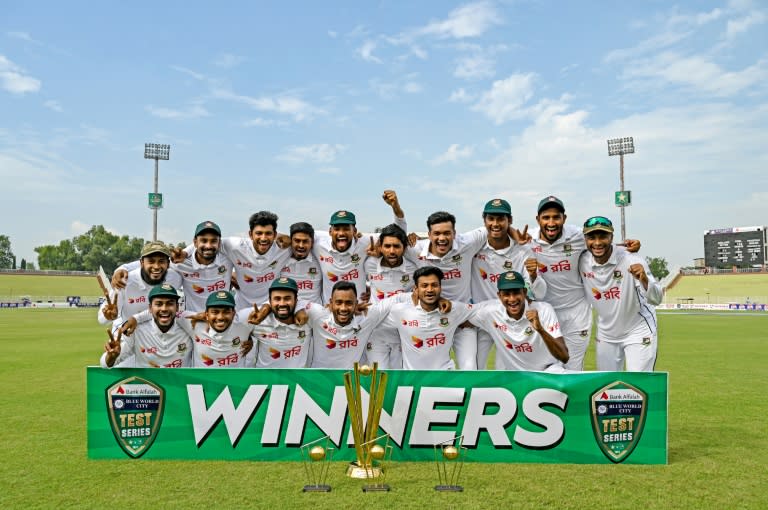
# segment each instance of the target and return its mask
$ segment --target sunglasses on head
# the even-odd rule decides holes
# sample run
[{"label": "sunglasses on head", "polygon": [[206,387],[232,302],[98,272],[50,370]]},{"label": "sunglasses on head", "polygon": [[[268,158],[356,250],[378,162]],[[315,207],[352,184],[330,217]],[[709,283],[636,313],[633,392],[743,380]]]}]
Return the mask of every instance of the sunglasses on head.
[{"label": "sunglasses on head", "polygon": [[596,216],[588,219],[584,224],[584,228],[588,228],[593,227],[597,225],[609,227],[612,227],[612,223],[609,219],[602,216]]}]

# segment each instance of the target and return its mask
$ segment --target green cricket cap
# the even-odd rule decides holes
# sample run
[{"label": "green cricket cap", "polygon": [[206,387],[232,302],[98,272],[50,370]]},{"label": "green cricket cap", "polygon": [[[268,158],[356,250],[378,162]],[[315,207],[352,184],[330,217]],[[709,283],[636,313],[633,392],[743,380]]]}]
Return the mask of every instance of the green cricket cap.
[{"label": "green cricket cap", "polygon": [[294,292],[294,293],[298,293],[298,287],[296,281],[291,278],[285,277],[281,277],[274,280],[270,286],[270,290],[279,289],[290,290]]},{"label": "green cricket cap", "polygon": [[210,230],[210,231],[214,232],[219,236],[221,236],[221,231],[219,226],[215,222],[209,221],[205,221],[200,223],[196,227],[194,236],[196,237],[202,233],[202,232]]},{"label": "green cricket cap", "polygon": [[156,297],[173,297],[177,299],[180,297],[176,289],[172,285],[165,283],[158,285],[154,286],[150,291],[148,295],[148,301],[152,301]]},{"label": "green cricket cap", "polygon": [[515,271],[509,271],[501,274],[497,281],[497,290],[526,289],[526,283],[522,275]]},{"label": "green cricket cap", "polygon": [[563,202],[558,198],[554,196],[549,196],[544,198],[539,202],[537,210],[537,214],[542,212],[542,210],[550,208],[556,208],[565,213],[565,208]]},{"label": "green cricket cap", "polygon": [[345,210],[341,210],[332,214],[329,223],[331,225],[342,225],[346,224],[355,225],[356,221],[355,215],[351,212]]},{"label": "green cricket cap", "polygon": [[496,198],[498,199],[493,199],[487,202],[483,210],[483,214],[499,214],[511,216],[511,207],[509,203],[505,200]]},{"label": "green cricket cap", "polygon": [[235,308],[235,299],[232,293],[228,291],[218,291],[208,295],[206,302],[206,308],[218,306],[222,307],[226,307]]}]

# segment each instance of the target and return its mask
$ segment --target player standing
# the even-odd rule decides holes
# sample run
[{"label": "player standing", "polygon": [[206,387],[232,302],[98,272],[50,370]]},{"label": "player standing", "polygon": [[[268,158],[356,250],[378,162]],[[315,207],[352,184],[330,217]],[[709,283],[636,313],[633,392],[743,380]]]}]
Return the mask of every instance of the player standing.
[{"label": "player standing", "polygon": [[309,223],[299,222],[291,225],[290,230],[291,254],[281,271],[281,276],[289,277],[296,282],[298,290],[298,300],[322,303],[322,278],[320,266],[312,251],[315,233],[314,229]]}]

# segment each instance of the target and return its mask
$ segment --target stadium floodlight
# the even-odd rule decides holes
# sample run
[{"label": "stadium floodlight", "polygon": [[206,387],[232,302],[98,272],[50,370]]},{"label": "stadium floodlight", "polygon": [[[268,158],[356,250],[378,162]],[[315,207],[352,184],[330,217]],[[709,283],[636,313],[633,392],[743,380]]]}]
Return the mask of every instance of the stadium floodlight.
[{"label": "stadium floodlight", "polygon": [[158,193],[159,160],[169,160],[170,145],[164,144],[145,143],[144,159],[154,159],[155,163],[154,168],[154,192],[149,194],[149,208],[153,210],[153,241],[157,241],[157,210],[162,207],[162,195]]},{"label": "stadium floodlight", "polygon": [[615,204],[620,208],[621,214],[621,237],[623,243],[626,239],[625,214],[625,207],[631,205],[631,192],[624,189],[624,154],[631,154],[635,152],[633,137],[625,137],[621,138],[616,138],[607,140],[609,157],[620,155],[620,190],[615,193]]}]

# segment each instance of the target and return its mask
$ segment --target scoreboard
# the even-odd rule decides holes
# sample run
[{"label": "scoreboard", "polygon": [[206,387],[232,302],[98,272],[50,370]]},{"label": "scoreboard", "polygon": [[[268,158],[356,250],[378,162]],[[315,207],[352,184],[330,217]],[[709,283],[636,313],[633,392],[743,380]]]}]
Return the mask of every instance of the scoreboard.
[{"label": "scoreboard", "polygon": [[739,227],[709,230],[704,233],[704,243],[705,263],[706,267],[729,268],[734,266],[741,267],[761,266],[766,264],[767,249],[766,226],[755,226],[753,227]]}]

